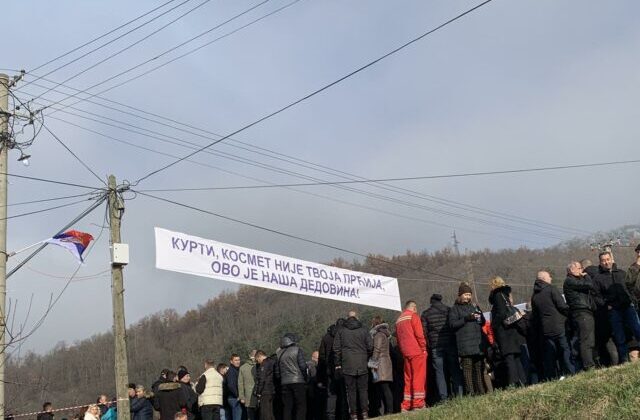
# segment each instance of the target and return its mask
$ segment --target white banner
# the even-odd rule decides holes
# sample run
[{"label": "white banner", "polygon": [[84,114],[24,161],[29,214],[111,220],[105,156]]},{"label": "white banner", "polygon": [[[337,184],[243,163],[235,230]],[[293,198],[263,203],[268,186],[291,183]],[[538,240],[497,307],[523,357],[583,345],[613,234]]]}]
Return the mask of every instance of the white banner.
[{"label": "white banner", "polygon": [[190,274],[276,290],[401,311],[401,306],[397,279],[343,269],[222,243],[156,227],[155,231],[156,245],[156,267],[160,269]]}]

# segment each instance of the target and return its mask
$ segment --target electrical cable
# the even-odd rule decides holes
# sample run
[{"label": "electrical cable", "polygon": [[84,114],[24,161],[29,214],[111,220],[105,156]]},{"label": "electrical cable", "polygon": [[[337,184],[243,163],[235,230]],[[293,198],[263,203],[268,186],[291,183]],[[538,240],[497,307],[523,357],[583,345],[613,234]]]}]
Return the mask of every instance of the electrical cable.
[{"label": "electrical cable", "polygon": [[269,228],[252,223],[213,212],[193,206],[181,203],[168,199],[133,190],[138,194],[178,206],[217,217],[222,219],[254,228],[289,238],[312,244],[331,249],[387,264],[415,271],[421,271],[431,275],[435,275],[441,277],[453,280],[461,281],[461,279],[431,271],[418,267],[411,267],[371,255],[367,255],[340,247],[309,239],[288,233]]},{"label": "electrical cable", "polygon": [[[592,232],[537,220],[479,207],[423,193],[409,189],[377,182],[371,184],[381,189],[449,206],[471,210],[493,217],[500,216],[508,220],[548,229],[559,229],[576,234],[591,234]],[[334,176],[338,176],[344,179],[368,181],[366,178],[271,150],[231,138],[223,144],[227,146],[237,148],[302,167]],[[132,106],[105,98],[99,96],[102,100],[171,122],[207,134],[206,135],[196,132],[175,127],[162,121],[155,120],[114,107],[90,100],[87,102],[115,111],[176,130],[210,140],[215,140],[210,136],[222,137],[222,135],[172,119],[171,117],[154,114]],[[68,105],[61,109],[53,108],[55,112],[59,111],[100,123],[107,124],[102,121],[89,118],[72,113],[64,110],[71,109],[149,132],[165,136],[164,134],[153,131],[77,108],[72,105]],[[43,88],[47,86],[36,85]],[[51,83],[56,82],[46,80]]]},{"label": "electrical cable", "polygon": [[[157,56],[116,75],[112,76],[96,85],[86,88],[82,90],[78,89],[78,94],[83,93],[90,95],[76,101],[69,105],[65,105],[62,109],[66,109],[67,107],[81,103],[108,92],[139,79],[168,65],[200,50],[212,44],[228,37],[261,21],[290,7],[303,0],[295,0],[287,4],[255,19],[204,44],[186,52],[165,62],[143,72],[135,76],[120,82],[107,88],[95,93],[89,94],[88,90],[90,90],[122,75],[130,72],[147,64],[152,61],[156,60],[159,56]],[[69,97],[77,97],[77,95],[72,95]]]},{"label": "electrical cable", "polygon": [[[87,72],[113,58],[128,50],[150,38],[201,7],[210,2],[212,0],[203,0],[200,4],[188,10],[177,17],[136,41],[102,59],[77,73],[67,78],[62,82],[60,84],[68,82]],[[50,92],[51,88],[49,90],[41,94],[33,99],[36,99]],[[177,7],[192,0],[187,0],[175,7]],[[46,73],[51,74],[52,72]],[[60,86],[58,85],[54,87]],[[64,99],[60,101],[66,100]]]},{"label": "electrical cable", "polygon": [[89,199],[83,199],[85,200],[80,200],[69,203],[64,204],[50,207],[42,209],[24,213],[8,216],[4,218],[0,218],[0,220],[5,220],[23,217],[26,216],[38,214],[58,209],[68,207],[82,203],[87,201]]},{"label": "electrical cable", "polygon": [[[57,232],[54,236],[62,233],[84,218],[99,206],[108,198],[105,192],[101,197],[97,198],[95,202]],[[46,242],[41,245],[24,259],[8,272],[6,276],[7,280],[10,277],[22,267],[36,255],[44,249],[48,244]]]},{"label": "electrical cable", "polygon": [[291,108],[348,79],[413,44],[469,14],[494,0],[485,0],[479,4],[454,17],[430,30],[375,59],[332,82],[323,86],[277,110],[266,115],[240,128],[221,138],[206,145],[195,151],[190,153],[175,161],[156,169],[136,180],[133,184],[134,186],[160,172],[164,171],[181,162],[225,140],[230,137],[240,133]]},{"label": "electrical cable", "polygon": [[0,173],[7,176],[36,181],[50,183],[67,186],[71,186],[75,187],[95,190],[99,189],[99,187],[83,185],[79,184],[60,181],[29,176],[7,173]]},{"label": "electrical cable", "polygon": [[105,181],[93,170],[75,153],[52,131],[45,125],[43,120],[42,125],[45,130],[49,132],[54,138],[57,141],[88,171],[96,178],[106,186],[107,185]]},{"label": "electrical cable", "polygon": [[229,190],[258,189],[293,187],[324,186],[328,185],[363,184],[382,182],[397,182],[418,180],[450,178],[461,177],[484,176],[502,174],[548,171],[607,166],[618,165],[635,164],[640,163],[640,159],[635,160],[628,160],[590,163],[541,167],[490,171],[447,174],[403,177],[341,181],[333,181],[306,183],[274,184],[264,185],[248,185],[213,187],[156,189],[138,190],[141,192],[163,192],[196,191]]},{"label": "electrical cable", "polygon": [[[75,52],[115,32],[148,15],[177,0],[170,0],[141,15],[93,39],[58,56],[32,69],[28,73],[30,74],[50,64]],[[122,36],[120,38],[116,38],[116,40],[121,38]]]},{"label": "electrical cable", "polygon": [[[337,185],[336,187],[342,189],[372,198],[423,210],[456,217],[486,225],[491,225],[511,230],[524,231],[539,236],[544,236],[559,240],[564,239],[559,236],[545,232],[541,232],[516,226],[494,222],[472,216],[464,215],[437,208],[426,206],[403,200],[397,199],[351,187]],[[259,167],[281,173],[306,179],[316,180],[317,178],[267,165],[237,156],[220,152],[206,151],[205,153],[210,154],[250,165]],[[56,117],[49,117],[69,124],[76,127],[81,128],[112,140],[149,151],[149,148],[138,146],[126,141],[92,130]],[[181,144],[177,144],[182,147],[190,147]],[[177,143],[169,141],[172,145]],[[157,140],[166,141],[155,137]],[[320,194],[315,196],[323,197]]]},{"label": "electrical cable", "polygon": [[68,199],[86,196],[96,193],[94,192],[89,192],[86,193],[56,197],[43,199],[27,201],[7,204],[7,207],[12,207],[17,206],[34,204],[46,202],[63,200]]}]

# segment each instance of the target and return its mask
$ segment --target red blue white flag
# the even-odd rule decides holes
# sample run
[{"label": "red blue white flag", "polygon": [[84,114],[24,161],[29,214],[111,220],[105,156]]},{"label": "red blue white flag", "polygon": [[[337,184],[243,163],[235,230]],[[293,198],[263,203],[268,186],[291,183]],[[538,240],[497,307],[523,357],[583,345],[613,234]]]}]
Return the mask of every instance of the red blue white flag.
[{"label": "red blue white flag", "polygon": [[94,239],[91,234],[74,230],[70,230],[57,235],[52,238],[45,241],[50,244],[58,245],[68,250],[81,262],[83,262],[83,255],[89,244]]}]

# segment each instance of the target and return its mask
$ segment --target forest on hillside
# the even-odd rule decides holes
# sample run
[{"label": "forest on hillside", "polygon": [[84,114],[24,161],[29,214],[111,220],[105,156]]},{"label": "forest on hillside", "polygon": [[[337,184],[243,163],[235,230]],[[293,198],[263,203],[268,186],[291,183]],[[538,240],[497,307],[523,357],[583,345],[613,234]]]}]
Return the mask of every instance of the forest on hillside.
[{"label": "forest on hillside", "polygon": [[[328,326],[351,309],[356,309],[361,320],[367,324],[374,314],[392,322],[399,313],[367,306],[355,307],[346,303],[252,287],[243,287],[233,293],[224,293],[181,315],[171,309],[150,315],[128,327],[127,335],[130,381],[148,386],[157,378],[161,369],[186,365],[196,376],[201,373],[203,358],[212,357],[218,362],[227,362],[230,354],[236,352],[244,357],[252,348],[261,348],[269,353],[275,351],[282,335],[288,332],[296,333],[307,356],[317,347]],[[331,265],[398,278],[402,300],[415,299],[421,311],[427,307],[432,293],[441,293],[446,304],[452,304],[457,294],[459,281],[450,278],[465,280],[472,274],[475,281],[478,301],[483,310],[488,310],[488,281],[492,276],[501,275],[513,288],[514,300],[521,303],[529,300],[537,269],[548,269],[559,287],[565,278],[565,267],[570,260],[589,258],[596,262],[598,253],[583,243],[574,242],[542,250],[521,249],[496,251],[485,250],[471,253],[465,258],[448,249],[433,253],[421,252],[389,257],[376,255],[361,261],[334,260]],[[42,401],[52,401],[57,408],[93,402],[100,393],[115,395],[113,337],[111,332],[105,332],[72,344],[60,343],[45,355],[31,353],[7,360],[7,413],[17,413],[40,409]],[[615,250],[617,263],[625,269],[633,260],[633,248],[620,247]],[[446,278],[427,273],[445,274]]]}]

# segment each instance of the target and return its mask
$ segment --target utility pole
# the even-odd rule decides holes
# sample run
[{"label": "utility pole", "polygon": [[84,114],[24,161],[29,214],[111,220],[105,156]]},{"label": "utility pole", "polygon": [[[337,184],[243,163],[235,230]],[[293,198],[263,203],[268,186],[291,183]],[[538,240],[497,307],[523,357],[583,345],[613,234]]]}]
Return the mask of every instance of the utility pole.
[{"label": "utility pole", "polygon": [[6,343],[6,316],[5,312],[6,304],[6,274],[7,252],[6,244],[7,232],[7,182],[8,162],[8,151],[11,145],[11,141],[8,130],[9,112],[8,106],[9,86],[9,77],[5,74],[0,74],[0,187],[0,255],[0,288],[0,401],[0,419],[5,419],[5,375]]},{"label": "utility pole", "polygon": [[122,263],[116,255],[118,248],[121,244],[121,218],[124,212],[124,203],[119,196],[115,177],[110,175],[108,181],[109,192],[108,205],[111,239],[112,283],[113,325],[115,348],[115,379],[117,400],[117,420],[130,420],[130,407],[127,390],[128,384],[128,367],[124,308],[123,265],[127,263]]},{"label": "utility pole", "polygon": [[457,256],[461,256],[460,255],[459,245],[460,243],[457,238],[457,237],[455,229],[452,236],[454,248]]}]

